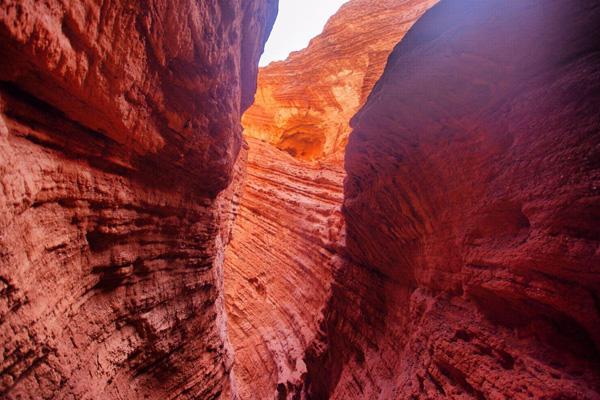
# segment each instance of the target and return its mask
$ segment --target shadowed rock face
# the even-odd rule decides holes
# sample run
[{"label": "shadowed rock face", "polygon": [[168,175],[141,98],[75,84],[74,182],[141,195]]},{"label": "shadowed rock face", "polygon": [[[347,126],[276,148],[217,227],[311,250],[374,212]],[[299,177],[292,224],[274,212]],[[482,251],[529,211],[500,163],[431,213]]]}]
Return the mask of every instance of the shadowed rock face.
[{"label": "shadowed rock face", "polygon": [[236,394],[229,375],[233,357],[227,339],[223,305],[222,259],[235,211],[232,200],[239,185],[243,164],[235,164],[241,145],[240,115],[253,99],[258,58],[277,9],[275,1],[252,1],[100,2],[90,1],[8,1],[0,5],[0,159],[0,398],[96,399],[103,398],[211,398]]},{"label": "shadowed rock face", "polygon": [[256,102],[244,115],[243,122],[246,136],[257,138],[272,144],[299,159],[314,160],[335,154],[341,159],[350,132],[349,121],[362,105],[382,72],[389,53],[417,19],[438,0],[352,0],[343,6],[327,23],[323,32],[312,40],[306,49],[291,54],[286,61],[275,62],[260,70]]},{"label": "shadowed rock face", "polygon": [[325,317],[323,345],[307,363],[312,395],[317,398],[476,398],[539,398],[600,399],[599,241],[600,179],[600,88],[600,1],[443,1],[425,14],[394,50],[383,75],[360,112],[354,118],[345,160],[344,213],[348,254],[353,261],[339,272]]}]

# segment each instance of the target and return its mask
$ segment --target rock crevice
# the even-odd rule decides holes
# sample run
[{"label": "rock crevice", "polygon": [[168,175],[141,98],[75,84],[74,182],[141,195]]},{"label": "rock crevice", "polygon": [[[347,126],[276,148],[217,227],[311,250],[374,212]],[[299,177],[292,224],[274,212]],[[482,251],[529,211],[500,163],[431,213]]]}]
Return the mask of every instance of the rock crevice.
[{"label": "rock crevice", "polygon": [[275,0],[166,1],[6,1],[0,5],[0,60],[0,93],[0,397],[10,399],[270,399],[600,399],[600,252],[600,46],[600,2],[596,0],[440,0],[352,0],[345,4],[307,48],[258,72],[257,62],[278,8]]},{"label": "rock crevice", "polygon": [[239,394],[243,399],[290,398],[306,395],[307,364],[321,338],[322,315],[332,291],[331,284],[344,258],[344,226],[341,211],[343,199],[343,151],[349,131],[348,120],[363,103],[382,71],[389,52],[421,14],[436,1],[428,0],[410,1],[396,0],[353,0],[344,5],[329,21],[321,34],[312,40],[306,49],[291,54],[287,60],[270,64],[259,72],[256,102],[242,117],[249,154],[243,194],[240,200],[240,211],[226,255],[225,268],[225,285],[230,337],[236,353],[234,369],[238,380]]}]

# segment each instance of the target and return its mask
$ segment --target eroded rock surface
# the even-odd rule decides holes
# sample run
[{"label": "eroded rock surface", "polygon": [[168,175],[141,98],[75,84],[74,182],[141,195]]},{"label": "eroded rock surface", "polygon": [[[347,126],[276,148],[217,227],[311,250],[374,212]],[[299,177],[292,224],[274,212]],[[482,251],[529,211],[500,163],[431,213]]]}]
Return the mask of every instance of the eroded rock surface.
[{"label": "eroded rock surface", "polygon": [[257,60],[276,13],[275,1],[180,1],[173,2],[5,1],[0,7],[0,339],[0,397],[9,399],[212,398],[236,394],[230,375],[232,356],[226,333],[223,300],[223,255],[235,212],[233,205],[244,165],[236,163],[241,143],[240,115],[253,99]]},{"label": "eroded rock surface", "polygon": [[252,102],[257,60],[277,6],[270,1],[242,1],[110,2],[29,1],[6,1],[0,7],[0,60],[0,96],[0,397],[11,399],[183,398],[446,399],[600,399],[599,243],[600,177],[600,47],[600,6],[597,0],[500,1],[444,0],[424,15],[395,49],[382,78],[355,120],[344,164],[348,175],[343,192],[341,156],[349,136],[348,119],[366,101],[392,47],[435,1],[353,0],[343,7],[309,48],[267,68],[261,79],[257,106],[248,114],[248,148],[241,142],[240,113]]},{"label": "eroded rock surface", "polygon": [[234,369],[241,399],[264,399],[291,396],[302,391],[306,370],[304,359],[306,349],[316,337],[323,308],[328,297],[342,232],[341,212],[343,172],[341,165],[329,162],[311,163],[302,162],[269,144],[249,138],[249,153],[245,183],[231,242],[226,251],[225,274],[226,301],[228,314],[229,335],[236,353]]},{"label": "eroded rock surface", "polygon": [[343,6],[327,23],[323,32],[312,40],[306,49],[293,53],[284,61],[272,63],[260,69],[258,87],[255,104],[243,116],[245,135],[268,142],[300,159],[313,160],[336,154],[341,159],[350,132],[349,121],[362,105],[382,72],[389,53],[417,19],[438,0],[352,0]]},{"label": "eroded rock surface", "polygon": [[598,309],[600,282],[600,214],[600,48],[596,39],[600,33],[600,3],[596,1],[441,1],[419,20],[392,53],[385,72],[354,121],[345,159],[346,172],[344,210],[347,250],[353,262],[339,272],[323,326],[323,344],[306,364],[314,398],[513,399],[600,399],[600,316]]}]

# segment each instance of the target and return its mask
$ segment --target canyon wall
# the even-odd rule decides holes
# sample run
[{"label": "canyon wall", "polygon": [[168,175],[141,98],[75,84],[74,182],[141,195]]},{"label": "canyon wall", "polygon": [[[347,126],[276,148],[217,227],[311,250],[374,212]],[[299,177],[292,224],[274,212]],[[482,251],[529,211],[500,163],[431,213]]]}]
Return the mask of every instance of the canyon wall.
[{"label": "canyon wall", "polygon": [[32,1],[4,1],[0,6],[0,253],[0,398],[95,399],[105,398],[192,399],[235,395],[235,381],[230,376],[232,353],[227,339],[223,297],[223,254],[235,213],[234,204],[244,165],[236,162],[242,144],[240,118],[254,96],[258,58],[276,14],[276,1],[218,1],[132,2],[60,1],[40,2]]},{"label": "canyon wall", "polygon": [[[308,48],[292,54],[286,61],[273,63],[260,70],[256,102],[243,117],[244,132],[249,143],[247,172],[239,213],[225,260],[225,286],[230,338],[236,354],[234,367],[241,399],[292,398],[303,392],[306,373],[305,359],[313,344],[319,342],[322,312],[331,294],[331,284],[342,259],[344,229],[341,212],[344,171],[342,162],[343,148],[349,131],[348,121],[366,99],[368,93],[383,70],[389,52],[420,15],[436,1],[429,0],[351,0],[330,19],[321,35],[312,40]],[[305,128],[300,137],[290,130]],[[321,143],[317,149],[312,144],[317,142]]]},{"label": "canyon wall", "polygon": [[231,241],[226,251],[225,272],[225,291],[228,316],[229,336],[235,351],[235,371],[241,399],[259,399],[286,398],[301,392],[306,369],[304,362],[305,350],[317,336],[322,309],[326,303],[335,266],[342,233],[342,221],[341,214],[343,171],[341,164],[325,162],[310,164],[301,161],[267,143],[248,137],[249,151],[245,184]]},{"label": "canyon wall", "polygon": [[[0,397],[10,399],[139,399],[289,398],[338,399],[600,399],[600,213],[600,46],[600,2],[596,0],[443,0],[429,11],[435,0],[353,0],[342,7],[308,48],[260,71],[257,102],[244,117],[247,145],[241,137],[240,115],[252,102],[256,86],[257,62],[277,9],[275,0],[109,2],[9,1],[0,4],[0,236]],[[390,51],[399,40],[379,81]]]},{"label": "canyon wall", "polygon": [[246,135],[268,142],[300,159],[313,160],[336,154],[341,161],[350,130],[349,121],[364,102],[382,72],[389,53],[422,14],[438,0],[352,0],[343,6],[327,23],[322,33],[313,39],[305,50],[292,53],[285,61],[272,63],[260,69],[256,101],[242,117]]},{"label": "canyon wall", "polygon": [[367,103],[355,117],[345,157],[344,214],[348,263],[337,275],[322,327],[324,337],[306,361],[309,390],[313,398],[492,399],[600,399],[600,250],[600,45],[600,2],[593,0],[503,1],[443,0],[422,17],[394,50]]}]

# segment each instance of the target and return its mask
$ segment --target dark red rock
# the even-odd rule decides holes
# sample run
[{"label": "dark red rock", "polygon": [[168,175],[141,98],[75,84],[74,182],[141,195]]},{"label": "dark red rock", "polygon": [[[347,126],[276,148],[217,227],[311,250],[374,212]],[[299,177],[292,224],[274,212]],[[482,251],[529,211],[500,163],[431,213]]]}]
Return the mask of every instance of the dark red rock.
[{"label": "dark red rock", "polygon": [[[264,397],[334,399],[600,399],[600,367],[600,250],[600,46],[600,6],[598,0],[442,1],[417,22],[394,51],[383,76],[355,121],[346,156],[346,178],[343,221],[339,212],[341,171],[336,163],[303,163],[264,143],[250,149],[247,192],[239,195],[247,149],[241,150],[240,113],[250,104],[255,85],[256,63],[276,6],[270,1],[191,1],[135,3],[38,1],[5,1],[0,7],[0,340],[0,396],[7,399],[192,398]],[[223,257],[232,233],[238,236],[229,252],[228,310],[239,357],[234,371],[224,311]],[[242,224],[231,230],[240,197]],[[366,74],[368,87],[379,72]],[[358,43],[352,43],[352,53],[360,55]],[[365,27],[375,24],[360,14]]]},{"label": "dark red rock", "polygon": [[242,164],[235,164],[241,144],[240,115],[253,99],[258,58],[277,9],[272,0],[109,2],[30,1],[4,1],[0,6],[0,340],[0,397],[9,399],[202,398],[236,395],[230,374],[233,356],[227,338],[223,300],[223,255],[235,213],[232,200],[239,186]]},{"label": "dark red rock", "polygon": [[347,250],[352,262],[338,275],[323,326],[325,334],[307,361],[312,395],[317,398],[359,398],[600,399],[600,316],[598,308],[600,281],[600,55],[600,1],[442,1],[420,19],[392,53],[385,71],[362,110],[355,116],[345,159],[346,172],[344,214],[347,227]]}]

